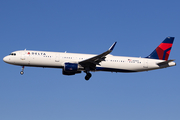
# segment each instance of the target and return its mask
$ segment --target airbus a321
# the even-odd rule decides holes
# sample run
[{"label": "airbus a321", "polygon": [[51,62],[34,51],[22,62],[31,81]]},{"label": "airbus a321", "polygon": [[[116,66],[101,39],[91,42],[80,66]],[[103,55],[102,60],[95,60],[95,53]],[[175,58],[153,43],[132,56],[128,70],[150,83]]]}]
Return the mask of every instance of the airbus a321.
[{"label": "airbus a321", "polygon": [[168,60],[173,43],[174,39],[174,37],[167,37],[151,54],[146,57],[142,58],[140,57],[130,57],[114,56],[110,54],[113,50],[116,44],[116,42],[106,51],[101,54],[97,55],[91,54],[79,54],[75,53],[57,52],[38,51],[30,50],[20,50],[12,52],[10,55],[3,57],[3,61],[9,64],[15,65],[22,66],[22,70],[20,73],[22,76],[24,73],[24,67],[26,66],[39,67],[58,68],[62,68],[62,74],[65,75],[74,75],[82,72],[82,71],[86,73],[85,79],[88,80],[90,79],[92,75],[90,72],[100,71],[117,72],[127,72],[125,73],[134,72],[139,72],[153,70],[174,66],[177,64],[172,60]]}]

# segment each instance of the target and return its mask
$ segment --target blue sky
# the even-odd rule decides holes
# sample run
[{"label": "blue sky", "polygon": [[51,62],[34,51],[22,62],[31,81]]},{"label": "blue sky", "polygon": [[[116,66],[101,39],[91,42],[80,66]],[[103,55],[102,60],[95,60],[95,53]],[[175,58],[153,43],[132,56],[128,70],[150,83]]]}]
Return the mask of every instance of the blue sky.
[{"label": "blue sky", "polygon": [[[34,0],[28,1],[20,0],[12,1],[0,1],[0,38],[1,42],[0,53],[1,59],[0,64],[1,68],[0,91],[0,119],[5,120],[57,120],[61,119],[66,120],[110,120],[163,120],[179,120],[180,116],[180,94],[179,56],[180,22],[179,9],[180,2],[177,0],[154,0],[148,1],[138,0],[134,1],[130,0],[115,0],[111,1],[105,0],[94,0],[90,1],[78,0],[74,1]],[[122,73],[95,72],[89,81],[84,80],[84,73],[73,76],[64,76],[61,69],[37,68],[26,67],[24,76],[20,76],[21,67],[7,64],[2,61],[3,57],[16,50],[28,49],[33,50],[53,51],[83,53],[88,53],[99,54],[105,51],[112,45],[115,40],[117,44],[112,54],[122,56],[144,57],[150,54],[167,36],[172,36],[176,38],[170,55],[170,59],[176,59],[177,66],[164,69],[146,72],[126,74]]]}]

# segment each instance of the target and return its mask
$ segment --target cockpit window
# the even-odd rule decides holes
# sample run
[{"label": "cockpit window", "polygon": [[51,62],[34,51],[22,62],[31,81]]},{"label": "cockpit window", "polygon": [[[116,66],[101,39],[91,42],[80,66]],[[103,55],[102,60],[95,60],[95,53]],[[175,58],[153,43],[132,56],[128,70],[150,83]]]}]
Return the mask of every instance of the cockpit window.
[{"label": "cockpit window", "polygon": [[16,53],[12,53],[9,55],[16,56]]}]

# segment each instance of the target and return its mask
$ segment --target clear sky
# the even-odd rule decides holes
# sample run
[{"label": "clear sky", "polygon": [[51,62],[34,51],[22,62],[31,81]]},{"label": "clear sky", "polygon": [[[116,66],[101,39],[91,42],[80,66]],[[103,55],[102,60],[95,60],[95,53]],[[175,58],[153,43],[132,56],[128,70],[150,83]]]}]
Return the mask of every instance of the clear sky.
[{"label": "clear sky", "polygon": [[[180,48],[180,4],[179,0],[152,0],[150,1],[140,0],[56,0],[0,0],[0,42],[1,40],[0,55],[1,59],[0,64],[0,120],[180,120],[180,75],[179,71],[180,55],[179,56]],[[174,59],[178,66],[159,70],[137,73],[122,73],[96,72],[92,73],[92,78],[88,81],[84,80],[85,73],[74,75],[76,76],[64,76],[61,69],[39,68],[26,67],[23,76],[20,75],[21,67],[7,64],[3,62],[2,58],[13,51],[27,49],[34,50],[85,53],[99,54],[105,51],[117,40],[117,43],[112,55],[139,57],[144,57],[150,54],[168,35],[176,38],[173,45],[169,59]]]}]

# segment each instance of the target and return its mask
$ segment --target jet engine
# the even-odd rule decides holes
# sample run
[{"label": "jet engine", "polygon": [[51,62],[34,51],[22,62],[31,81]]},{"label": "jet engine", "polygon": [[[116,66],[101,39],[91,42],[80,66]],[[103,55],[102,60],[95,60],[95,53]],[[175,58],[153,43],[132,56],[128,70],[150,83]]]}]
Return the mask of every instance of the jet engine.
[{"label": "jet engine", "polygon": [[76,63],[65,63],[64,66],[63,72],[62,70],[63,75],[74,75],[78,73],[81,73],[81,71],[78,71],[78,64]]}]

